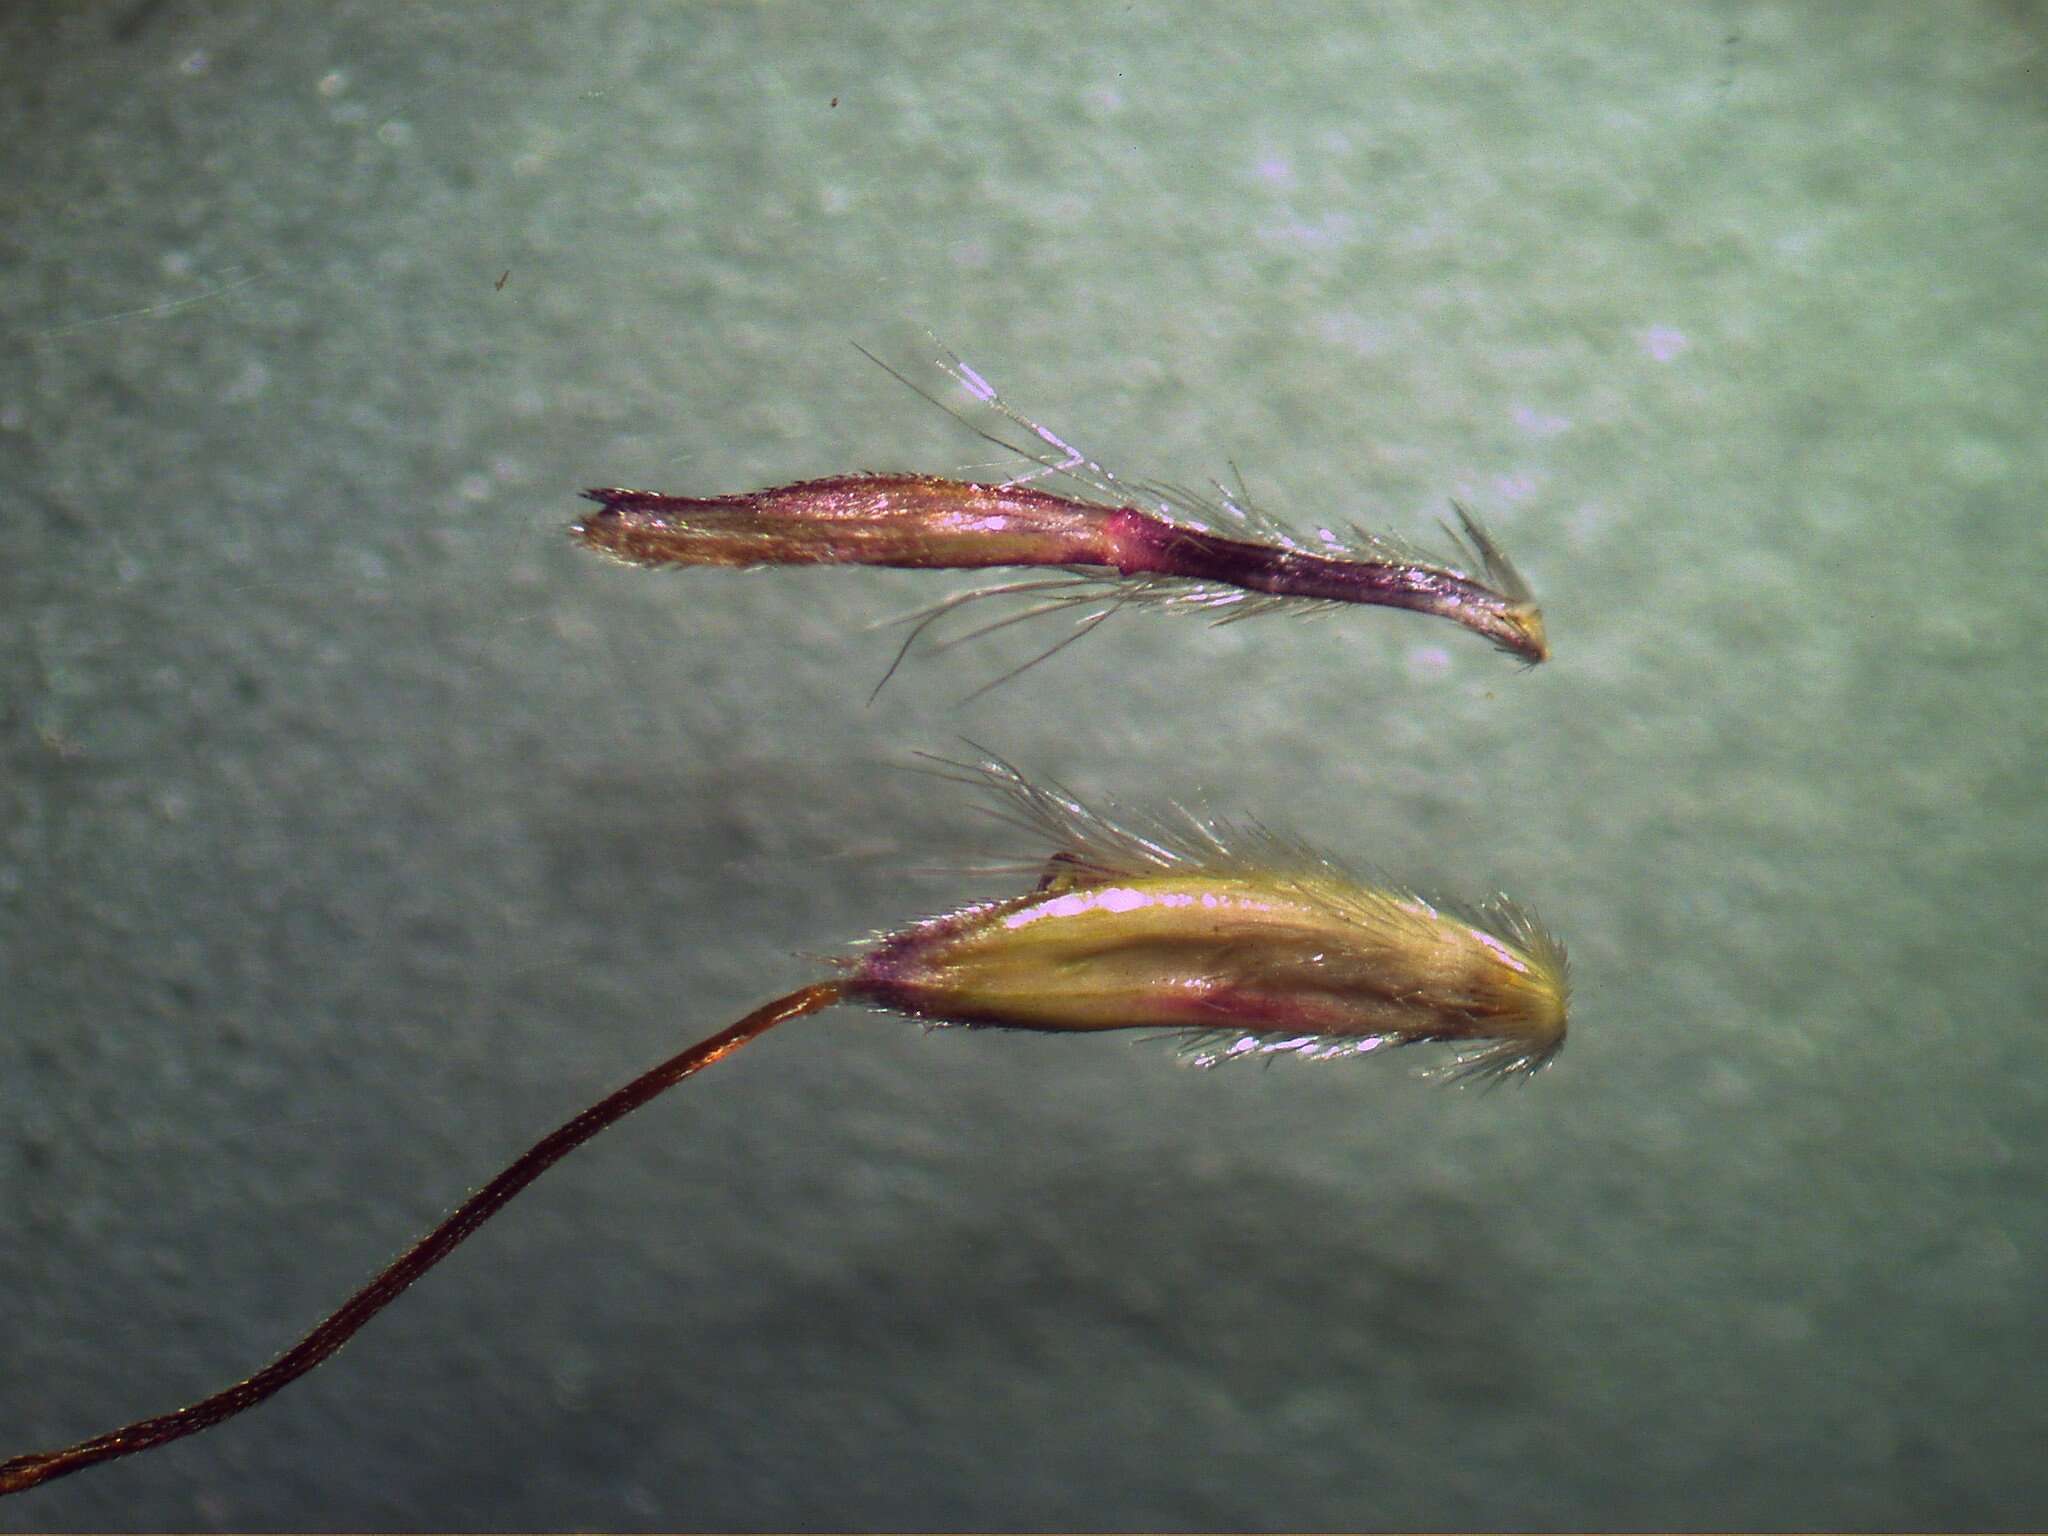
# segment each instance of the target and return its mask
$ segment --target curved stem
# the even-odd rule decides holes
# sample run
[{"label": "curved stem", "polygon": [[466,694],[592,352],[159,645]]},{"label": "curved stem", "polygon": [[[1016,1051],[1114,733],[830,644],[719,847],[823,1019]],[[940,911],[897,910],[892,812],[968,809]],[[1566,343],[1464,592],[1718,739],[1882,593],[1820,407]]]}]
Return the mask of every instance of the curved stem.
[{"label": "curved stem", "polygon": [[627,1083],[535,1144],[271,1364],[233,1386],[174,1411],[138,1421],[58,1450],[25,1454],[0,1463],[0,1496],[19,1492],[101,1462],[146,1451],[208,1428],[255,1406],[326,1360],[377,1314],[556,1162],[613,1124],[693,1074],[727,1056],[778,1023],[827,1008],[841,999],[840,985],[828,982],[807,986],[771,1002]]}]

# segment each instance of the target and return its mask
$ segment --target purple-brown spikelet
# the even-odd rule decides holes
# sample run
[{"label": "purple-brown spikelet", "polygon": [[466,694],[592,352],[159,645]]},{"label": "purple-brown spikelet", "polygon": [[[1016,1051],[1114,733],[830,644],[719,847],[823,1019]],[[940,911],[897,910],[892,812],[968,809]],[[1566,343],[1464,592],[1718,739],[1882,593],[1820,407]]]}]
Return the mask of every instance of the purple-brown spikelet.
[{"label": "purple-brown spikelet", "polygon": [[[1448,556],[1432,556],[1397,540],[1353,528],[1304,538],[1218,482],[1213,497],[1164,483],[1124,482],[1003,401],[980,376],[949,353],[940,366],[984,406],[1043,446],[1033,449],[983,431],[982,435],[1039,467],[1016,480],[987,483],[916,474],[877,473],[836,476],[732,495],[693,498],[613,487],[582,493],[599,507],[571,527],[584,545],[633,564],[651,566],[871,565],[926,569],[1034,568],[1045,575],[957,595],[925,611],[912,635],[976,597],[1028,597],[1035,606],[1014,618],[1073,611],[1086,628],[1131,605],[1201,613],[1220,624],[1271,611],[1312,613],[1355,604],[1403,608],[1450,619],[1532,666],[1550,655],[1541,612],[1516,569],[1474,516],[1454,502],[1459,524]],[[1091,493],[1087,498],[1055,494],[1027,483],[1048,474],[1063,477]]]}]

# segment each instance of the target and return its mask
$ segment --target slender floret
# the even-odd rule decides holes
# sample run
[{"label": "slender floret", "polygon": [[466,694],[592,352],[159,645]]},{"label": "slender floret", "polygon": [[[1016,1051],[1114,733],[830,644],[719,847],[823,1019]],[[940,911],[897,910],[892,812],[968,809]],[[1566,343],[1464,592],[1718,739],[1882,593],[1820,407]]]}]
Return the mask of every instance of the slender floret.
[{"label": "slender floret", "polygon": [[1567,986],[1563,950],[1525,913],[1502,899],[1468,912],[1360,879],[1298,843],[1185,812],[1150,818],[1098,814],[1058,787],[1033,785],[1007,764],[993,759],[941,768],[983,795],[985,808],[1050,851],[1034,889],[911,924],[842,963],[841,974],[778,998],[630,1081],[535,1144],[282,1355],[241,1382],[191,1404],[55,1450],[0,1460],[0,1496],[24,1491],[99,1463],[153,1449],[216,1425],[261,1403],[324,1361],[556,1162],[643,1105],[777,1025],[849,1000],[941,1023],[1075,1033],[1131,1028],[1174,1031],[1193,1038],[1192,1057],[1205,1064],[1284,1052],[1318,1060],[1431,1041],[1466,1047],[1449,1075],[1492,1078],[1532,1075],[1558,1052],[1566,1033]]},{"label": "slender floret", "polygon": [[[582,493],[599,507],[571,527],[584,545],[633,564],[655,566],[871,565],[927,569],[1040,568],[1053,574],[960,593],[917,615],[904,651],[932,624],[976,598],[1027,598],[1025,609],[946,643],[1053,612],[1074,615],[1077,639],[1126,606],[1197,612],[1220,624],[1273,611],[1312,613],[1358,604],[1404,608],[1448,618],[1532,666],[1550,656],[1542,615],[1525,581],[1473,514],[1456,502],[1450,554],[1437,556],[1355,527],[1305,538],[1252,504],[1243,487],[1215,483],[1213,496],[1161,482],[1125,481],[1010,405],[977,373],[948,350],[938,364],[997,425],[992,431],[936,400],[984,438],[1035,467],[1003,482],[965,481],[920,474],[872,473],[838,476],[729,495],[696,498],[608,487]],[[1073,484],[1084,496],[1059,495],[1031,484],[1051,476]],[[929,400],[922,387],[887,370]]]}]

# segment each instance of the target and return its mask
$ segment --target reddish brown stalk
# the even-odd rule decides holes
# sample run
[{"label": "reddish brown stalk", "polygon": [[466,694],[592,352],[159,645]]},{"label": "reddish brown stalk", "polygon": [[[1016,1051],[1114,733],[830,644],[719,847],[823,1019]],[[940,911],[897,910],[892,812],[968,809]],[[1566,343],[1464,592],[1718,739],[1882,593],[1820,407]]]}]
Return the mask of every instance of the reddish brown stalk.
[{"label": "reddish brown stalk", "polygon": [[817,983],[779,998],[636,1078],[569,1121],[528,1150],[274,1362],[243,1381],[182,1408],[136,1422],[59,1450],[21,1455],[0,1463],[0,1496],[20,1492],[99,1463],[149,1450],[211,1427],[257,1405],[325,1361],[368,1322],[545,1171],[587,1141],[680,1082],[735,1051],[776,1024],[826,1008],[842,999],[837,983]]}]

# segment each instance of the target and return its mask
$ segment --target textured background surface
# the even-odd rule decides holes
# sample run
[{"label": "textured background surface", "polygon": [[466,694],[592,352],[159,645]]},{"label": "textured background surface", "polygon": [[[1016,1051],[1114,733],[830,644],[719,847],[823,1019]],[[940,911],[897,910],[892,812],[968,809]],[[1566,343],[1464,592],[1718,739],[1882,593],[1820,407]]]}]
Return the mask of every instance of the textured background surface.
[{"label": "textured background surface", "polygon": [[[565,1165],[325,1370],[230,1429],[0,1505],[0,1527],[2036,1527],[2047,1521],[2043,815],[2048,26],[2035,6],[1491,8],[244,7],[12,6],[0,23],[0,752],[0,1451],[57,1443],[202,1394],[267,1358],[520,1147],[627,1074],[811,972],[802,958],[987,887],[913,875],[971,845],[972,819],[891,762],[966,734],[1085,791],[1143,801],[1202,793],[1405,875],[1522,894],[1571,944],[1580,991],[1571,1049],[1527,1092],[1446,1094],[1390,1064],[1197,1074],[1140,1042],[968,1036],[838,1013],[770,1038]],[[1225,629],[1135,617],[972,705],[960,697],[1034,648],[1017,632],[910,672],[865,708],[894,640],[866,626],[949,587],[899,572],[661,578],[603,566],[559,536],[585,483],[728,490],[827,471],[985,463],[981,446],[851,353],[925,321],[1032,409],[1127,467],[1198,478],[1234,459],[1277,506],[1420,532],[1456,493],[1485,513],[1545,596],[1558,659],[1527,676],[1450,626],[1385,612]]]}]

